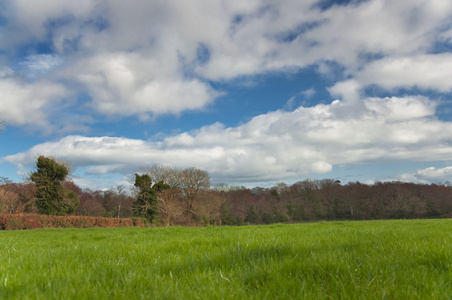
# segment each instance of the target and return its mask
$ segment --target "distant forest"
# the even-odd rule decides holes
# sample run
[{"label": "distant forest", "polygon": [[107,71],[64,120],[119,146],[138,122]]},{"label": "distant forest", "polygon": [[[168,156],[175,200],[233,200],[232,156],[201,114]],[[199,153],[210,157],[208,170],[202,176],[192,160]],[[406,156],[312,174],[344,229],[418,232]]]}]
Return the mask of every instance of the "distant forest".
[{"label": "distant forest", "polygon": [[[452,188],[449,183],[443,184],[419,184],[400,182],[380,182],[370,185],[355,182],[344,184],[334,180],[326,179],[324,180],[305,180],[289,185],[282,183],[270,188],[256,188],[234,187],[223,185],[211,188],[200,188],[188,207],[183,186],[173,186],[157,194],[158,203],[155,208],[157,212],[154,221],[157,225],[234,225],[321,221],[326,220],[362,220],[420,218],[452,218]],[[122,218],[135,216],[134,204],[137,200],[137,194],[132,194],[122,186],[106,191],[96,191],[81,188],[71,181],[65,181],[63,186],[77,195],[80,202],[73,215]],[[37,213],[36,201],[36,187],[34,183],[13,183],[4,178],[0,182],[0,214],[11,213]]]}]

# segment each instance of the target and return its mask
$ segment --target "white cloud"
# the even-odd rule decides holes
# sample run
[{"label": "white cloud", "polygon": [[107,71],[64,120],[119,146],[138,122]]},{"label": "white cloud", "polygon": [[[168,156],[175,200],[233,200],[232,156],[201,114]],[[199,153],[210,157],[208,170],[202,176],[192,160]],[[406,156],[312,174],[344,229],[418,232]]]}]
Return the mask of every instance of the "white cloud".
[{"label": "white cloud", "polygon": [[450,92],[452,89],[452,81],[449,79],[452,78],[452,53],[444,53],[442,54],[437,54],[419,55],[407,57],[391,58],[385,58],[374,62],[364,67],[362,71],[358,72],[357,77],[360,82],[364,84],[376,84],[388,89],[392,89],[400,87],[417,87],[421,89],[434,89],[443,92]]},{"label": "white cloud", "polygon": [[[380,84],[386,87],[418,85],[423,88],[435,88],[445,92],[451,90],[446,78],[450,77],[450,55],[425,55],[438,40],[448,41],[449,32],[443,29],[451,24],[452,4],[447,0],[383,1],[371,0],[344,6],[339,5],[325,11],[316,8],[317,1],[282,1],[269,4],[263,1],[194,1],[137,1],[132,4],[119,1],[64,1],[46,0],[40,1],[21,0],[7,2],[8,22],[0,33],[0,48],[7,49],[26,45],[29,41],[45,43],[65,60],[51,62],[48,56],[30,56],[27,61],[33,76],[45,75],[53,80],[65,79],[66,87],[92,96],[92,106],[99,113],[105,115],[133,115],[144,117],[148,114],[179,114],[187,110],[199,110],[212,103],[219,94],[208,84],[209,80],[218,81],[276,71],[291,72],[310,65],[333,61],[344,67],[346,73],[353,77],[359,70],[358,81],[364,84]],[[383,58],[367,67],[368,55],[379,55]],[[203,58],[198,57],[201,48]]]},{"label": "white cloud", "polygon": [[289,98],[284,106],[284,108],[288,110],[292,110],[295,106],[299,106],[300,105],[296,105],[296,101],[299,96],[301,96],[305,99],[309,99],[310,98],[316,93],[315,89],[311,88],[310,89],[304,90],[300,92]]},{"label": "white cloud", "polygon": [[[385,1],[381,0],[358,1],[348,5],[338,5],[323,11],[316,6],[317,0],[268,2],[235,0],[227,1],[135,1],[132,6],[128,1],[54,0],[18,0],[6,2],[4,15],[9,21],[0,28],[0,47],[4,52],[0,61],[6,67],[0,68],[0,117],[12,125],[31,126],[49,132],[56,114],[62,113],[56,107],[65,99],[87,94],[91,96],[91,106],[97,114],[108,116],[136,116],[141,120],[164,114],[181,114],[188,110],[201,110],[213,103],[220,93],[210,84],[237,79],[243,83],[253,82],[254,75],[276,72],[288,74],[313,65],[330,80],[338,80],[335,68],[339,69],[341,81],[332,84],[329,91],[337,100],[328,105],[302,106],[290,112],[277,111],[255,117],[247,123],[236,127],[225,127],[220,123],[165,138],[160,143],[122,138],[69,136],[60,140],[38,145],[26,152],[8,156],[4,160],[17,164],[32,165],[36,154],[61,156],[82,167],[86,174],[127,173],[144,164],[167,163],[182,167],[195,166],[208,170],[218,181],[261,182],[328,172],[337,165],[398,160],[442,161],[451,158],[450,133],[452,129],[450,122],[438,120],[435,116],[436,104],[424,96],[376,98],[365,97],[365,87],[375,84],[387,89],[418,87],[422,92],[431,89],[446,93],[451,92],[452,58],[451,53],[436,53],[437,42],[451,46],[452,2],[448,0]],[[53,54],[38,54],[33,45],[46,45]],[[286,103],[291,111],[294,106],[294,98]],[[82,118],[86,124],[95,117]],[[304,96],[309,97],[313,90],[306,90]],[[78,127],[66,124],[66,130]]]},{"label": "white cloud", "polygon": [[[165,65],[151,57],[134,53],[127,54],[123,53],[101,55],[80,61],[67,71],[71,74],[75,72],[77,80],[83,84],[93,98],[93,107],[99,112],[106,115],[137,115],[149,113],[158,114],[178,114],[183,111],[201,109],[212,102],[219,94],[207,84],[195,78],[184,78],[178,75],[178,70],[171,70],[171,66]],[[177,64],[172,67],[177,69]]]},{"label": "white cloud", "polygon": [[[44,80],[38,81],[31,83],[19,82],[11,76],[0,77],[0,118],[6,121],[7,124],[26,127],[48,131],[52,130],[47,116],[52,112],[54,106],[63,98],[70,95],[63,85]],[[10,75],[14,72],[6,72]]]},{"label": "white cloud", "polygon": [[360,92],[361,84],[355,80],[353,79],[349,79],[351,80],[342,81],[337,83],[333,86],[328,89],[330,93],[333,97],[338,97],[348,102],[355,103],[359,101],[361,97]]},{"label": "white cloud", "polygon": [[341,110],[354,108],[347,102],[335,101],[328,105],[319,105],[312,107],[301,107],[291,112],[277,111],[255,117],[249,122],[240,126],[227,128],[219,123],[203,127],[196,131],[183,133],[155,142],[122,138],[69,136],[58,141],[38,145],[26,152],[5,157],[4,161],[16,164],[32,165],[36,155],[41,154],[62,157],[85,169],[87,174],[130,173],[142,166],[153,164],[169,164],[180,167],[198,167],[209,171],[215,182],[242,183],[273,181],[302,177],[317,173],[327,173],[336,165],[367,163],[378,161],[438,161],[450,159],[452,151],[450,136],[452,129],[452,123],[434,119],[435,104],[423,97],[408,97],[404,98],[369,98],[363,100],[365,108],[360,116],[352,119],[343,117]]},{"label": "white cloud", "polygon": [[417,171],[413,173],[406,173],[399,176],[400,180],[421,183],[441,183],[450,182],[452,177],[452,167],[450,166],[448,167],[440,168],[430,167]]},{"label": "white cloud", "polygon": [[[38,41],[46,39],[50,21],[63,21],[65,17],[67,21],[71,18],[86,20],[93,16],[96,8],[96,3],[91,0],[68,0],[63,2],[56,0],[46,0],[38,2],[31,0],[18,0],[4,2],[5,16],[9,18],[5,29],[0,34],[3,38],[0,41],[0,48],[6,48],[24,44],[30,41]],[[64,26],[69,26],[71,22],[63,22]]]},{"label": "white cloud", "polygon": [[310,89],[302,91],[301,94],[302,95],[306,98],[310,98],[316,93],[315,89],[311,88]]}]

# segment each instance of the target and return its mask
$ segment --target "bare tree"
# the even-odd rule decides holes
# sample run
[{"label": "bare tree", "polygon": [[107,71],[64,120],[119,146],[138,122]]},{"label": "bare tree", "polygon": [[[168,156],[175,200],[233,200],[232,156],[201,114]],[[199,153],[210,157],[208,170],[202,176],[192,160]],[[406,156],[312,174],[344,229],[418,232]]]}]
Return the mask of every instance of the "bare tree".
[{"label": "bare tree", "polygon": [[140,173],[149,175],[153,182],[155,183],[160,181],[171,186],[171,188],[158,197],[160,208],[160,215],[168,222],[176,216],[180,215],[180,210],[184,211],[186,215],[197,216],[196,209],[193,204],[199,199],[199,191],[210,188],[210,178],[207,172],[203,170],[195,168],[181,169],[166,165],[154,165],[150,167],[143,168]]},{"label": "bare tree", "polygon": [[167,165],[153,165],[153,166],[142,168],[140,173],[149,175],[154,183],[161,182],[170,186],[170,188],[159,193],[157,197],[160,217],[161,216],[168,225],[172,223],[177,223],[183,211],[181,188],[181,170],[177,168]]},{"label": "bare tree", "polygon": [[20,203],[19,195],[16,193],[5,188],[0,187],[0,214],[14,213],[17,212],[23,211],[23,206],[21,202]]},{"label": "bare tree", "polygon": [[158,195],[158,199],[159,213],[161,217],[167,225],[170,225],[179,222],[182,215],[184,211],[180,197],[180,189],[177,187],[173,187],[163,191]]},{"label": "bare tree", "polygon": [[207,172],[203,170],[194,168],[183,169],[180,175],[181,177],[181,188],[184,198],[186,213],[189,214],[196,215],[193,209],[193,205],[197,198],[200,191],[204,189],[208,189],[210,186],[210,178]]},{"label": "bare tree", "polygon": [[140,173],[149,175],[152,178],[153,182],[158,182],[162,181],[162,182],[171,186],[172,187],[180,186],[180,175],[181,171],[177,168],[167,165],[155,165],[141,169]]},{"label": "bare tree", "polygon": [[216,224],[221,225],[221,208],[225,201],[224,195],[215,191],[211,190],[204,190],[204,189],[199,192],[198,197],[199,201],[196,201],[193,205],[196,212],[198,216],[202,218],[205,224]]}]

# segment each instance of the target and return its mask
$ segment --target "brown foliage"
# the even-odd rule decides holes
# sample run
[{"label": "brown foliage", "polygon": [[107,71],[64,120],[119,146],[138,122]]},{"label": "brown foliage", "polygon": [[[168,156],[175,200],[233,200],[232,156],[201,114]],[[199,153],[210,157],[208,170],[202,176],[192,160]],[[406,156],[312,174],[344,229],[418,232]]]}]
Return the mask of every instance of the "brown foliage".
[{"label": "brown foliage", "polygon": [[5,214],[0,216],[0,229],[5,230],[18,230],[27,229],[50,228],[78,228],[101,227],[129,227],[134,226],[143,227],[146,223],[138,217],[133,219],[127,218],[120,219],[118,218],[112,218],[73,216],[57,216],[49,215],[27,214]]},{"label": "brown foliage", "polygon": [[160,218],[164,221],[165,225],[180,224],[182,215],[184,211],[184,208],[180,199],[180,189],[177,187],[172,187],[172,188],[160,192],[157,198],[158,202],[159,212]]},{"label": "brown foliage", "polygon": [[199,201],[195,202],[192,209],[196,212],[197,217],[201,223],[205,225],[212,224],[221,224],[221,208],[224,200],[221,194],[213,191],[200,190],[199,195]]},{"label": "brown foliage", "polygon": [[10,191],[4,188],[0,188],[0,214],[16,213],[17,212],[22,211],[22,206],[19,200],[19,196],[16,192]]}]

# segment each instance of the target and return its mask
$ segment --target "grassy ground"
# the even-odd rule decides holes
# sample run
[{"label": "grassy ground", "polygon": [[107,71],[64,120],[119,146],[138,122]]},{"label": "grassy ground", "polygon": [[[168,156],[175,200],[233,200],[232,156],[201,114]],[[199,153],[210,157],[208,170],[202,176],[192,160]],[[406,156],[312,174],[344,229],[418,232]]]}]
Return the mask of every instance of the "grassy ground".
[{"label": "grassy ground", "polygon": [[452,299],[452,219],[440,220],[373,221],[363,222],[330,222],[302,224],[262,226],[189,228],[174,227],[166,228],[104,228],[82,229],[43,229],[27,231],[0,231],[0,299],[369,299]]}]

